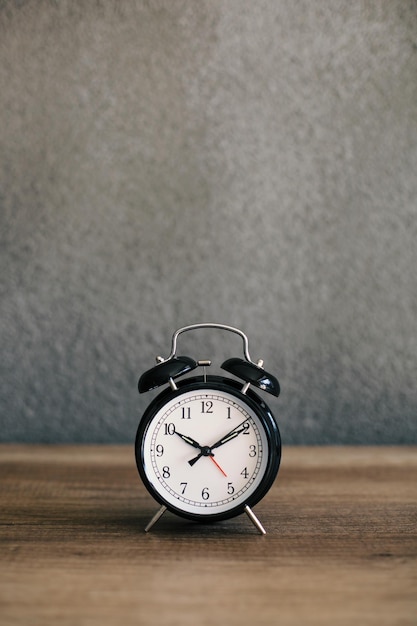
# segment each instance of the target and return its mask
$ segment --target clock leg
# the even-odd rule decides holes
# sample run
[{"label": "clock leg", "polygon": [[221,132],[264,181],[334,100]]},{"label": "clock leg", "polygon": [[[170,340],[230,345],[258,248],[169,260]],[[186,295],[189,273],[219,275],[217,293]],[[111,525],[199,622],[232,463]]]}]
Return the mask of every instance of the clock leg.
[{"label": "clock leg", "polygon": [[266,535],[266,531],[261,523],[257,517],[254,513],[250,508],[250,507],[246,505],[244,509],[249,518],[254,525],[259,531],[262,535]]},{"label": "clock leg", "polygon": [[148,532],[152,527],[161,517],[165,512],[167,509],[167,507],[163,505],[152,518],[149,522],[145,528],[145,532]]}]

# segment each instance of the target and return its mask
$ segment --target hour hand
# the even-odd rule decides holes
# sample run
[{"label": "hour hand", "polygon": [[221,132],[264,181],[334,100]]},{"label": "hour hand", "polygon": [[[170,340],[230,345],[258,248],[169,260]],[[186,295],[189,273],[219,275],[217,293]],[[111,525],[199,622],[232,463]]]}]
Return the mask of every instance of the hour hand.
[{"label": "hour hand", "polygon": [[184,441],[190,445],[201,450],[203,449],[203,446],[202,446],[196,441],[190,437],[181,433],[177,431],[174,432]]}]

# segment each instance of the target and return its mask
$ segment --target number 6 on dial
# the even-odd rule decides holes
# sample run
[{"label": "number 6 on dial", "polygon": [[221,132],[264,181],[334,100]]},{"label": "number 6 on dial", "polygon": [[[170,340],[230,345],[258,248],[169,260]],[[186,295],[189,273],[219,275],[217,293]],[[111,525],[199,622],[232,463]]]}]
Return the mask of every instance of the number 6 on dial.
[{"label": "number 6 on dial", "polygon": [[[137,430],[135,449],[137,468],[145,486],[161,507],[145,528],[147,532],[167,509],[184,518],[202,522],[210,522],[230,518],[245,512],[261,533],[265,533],[264,528],[251,509],[270,489],[278,473],[281,455],[281,441],[278,426],[268,406],[250,387],[255,386],[278,397],[280,389],[277,379],[262,368],[262,361],[252,362],[249,355],[247,337],[239,329],[218,324],[198,324],[179,329],[173,335],[171,353],[167,359],[157,358],[158,364],[139,378],[139,393],[167,384],[167,388],[154,399],[145,411]],[[176,356],[177,337],[183,332],[200,328],[217,328],[237,333],[243,338],[245,359],[231,358],[224,362],[221,367],[238,378],[243,379],[244,384],[234,379],[206,374],[206,368],[211,362]],[[190,372],[199,366],[204,368],[204,374],[177,381],[178,377]]]}]

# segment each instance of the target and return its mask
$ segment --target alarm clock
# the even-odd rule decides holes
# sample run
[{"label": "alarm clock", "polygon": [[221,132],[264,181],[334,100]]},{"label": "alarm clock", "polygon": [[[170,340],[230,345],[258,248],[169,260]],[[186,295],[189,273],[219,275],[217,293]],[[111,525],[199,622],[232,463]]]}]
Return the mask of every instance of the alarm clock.
[{"label": "alarm clock", "polygon": [[[266,531],[252,509],[268,492],[278,473],[281,456],[281,440],[278,425],[269,407],[253,388],[277,396],[280,392],[279,380],[264,370],[262,361],[253,362],[250,357],[247,337],[240,329],[220,324],[205,323],[186,326],[175,331],[172,338],[171,353],[167,358],[157,357],[157,365],[140,375],[138,386],[139,393],[166,386],[147,407],[138,426],[135,443],[135,456],[139,474],[147,490],[161,506],[145,528],[147,533],[166,510],[184,518],[198,522],[213,522],[230,518],[245,513],[262,535]],[[211,360],[196,360],[187,356],[177,356],[177,341],[180,334],[204,328],[225,330],[240,335],[243,341],[243,358],[228,358],[220,367],[236,378],[206,374]],[[192,376],[178,379],[193,372]]]}]

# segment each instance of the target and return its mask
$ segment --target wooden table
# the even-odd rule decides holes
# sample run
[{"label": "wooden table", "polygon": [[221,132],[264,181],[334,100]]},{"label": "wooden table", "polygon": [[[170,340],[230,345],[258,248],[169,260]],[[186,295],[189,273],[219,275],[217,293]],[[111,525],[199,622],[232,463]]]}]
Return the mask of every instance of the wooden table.
[{"label": "wooden table", "polygon": [[149,534],[142,530],[158,507],[140,483],[135,466],[132,447],[81,447],[1,445],[0,450],[0,622],[1,626],[92,625],[222,625],[369,625],[417,625],[417,448],[284,448],[282,466],[275,485],[255,510],[267,530],[265,537],[258,534],[246,516],[208,526],[188,522],[166,513]]}]

